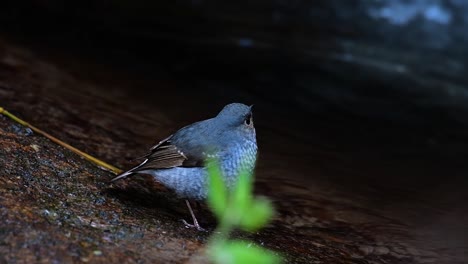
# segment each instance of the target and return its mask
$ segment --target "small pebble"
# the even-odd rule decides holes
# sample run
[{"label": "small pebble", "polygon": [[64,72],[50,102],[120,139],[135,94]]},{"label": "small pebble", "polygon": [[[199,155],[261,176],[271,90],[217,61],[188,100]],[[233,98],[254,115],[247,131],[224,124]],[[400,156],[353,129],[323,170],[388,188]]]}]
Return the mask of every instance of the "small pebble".
[{"label": "small pebble", "polygon": [[421,263],[437,263],[437,259],[435,258],[417,258],[417,260]]},{"label": "small pebble", "polygon": [[95,202],[96,205],[103,205],[106,201],[105,197],[100,197],[96,199]]},{"label": "small pebble", "polygon": [[54,211],[50,211],[46,209],[45,208],[42,212],[43,215],[48,219],[52,221],[54,221],[58,219],[58,214]]},{"label": "small pebble", "polygon": [[418,249],[412,247],[408,247],[407,250],[408,253],[414,256],[418,256],[421,255],[419,251],[420,250],[416,250]]},{"label": "small pebble", "polygon": [[31,144],[30,146],[34,151],[38,152],[40,149],[40,147],[39,146],[35,144]]},{"label": "small pebble", "polygon": [[364,246],[360,246],[359,249],[361,251],[366,255],[367,255],[371,254],[374,250],[374,247],[370,246],[362,245]]},{"label": "small pebble", "polygon": [[375,251],[374,249],[375,254],[382,255],[388,254],[390,251],[387,247],[379,246],[375,248]]},{"label": "small pebble", "polygon": [[160,248],[164,247],[164,243],[160,241],[159,241],[155,243],[155,247]]},{"label": "small pebble", "polygon": [[[10,190],[15,189],[16,185],[15,183],[8,179],[4,180],[6,181],[0,181],[0,188],[2,189],[6,189]],[[6,178],[6,176],[1,175],[0,178]]]},{"label": "small pebble", "polygon": [[29,136],[33,134],[33,132],[30,128],[24,127],[20,125],[12,125],[12,128],[13,132],[21,136]]}]

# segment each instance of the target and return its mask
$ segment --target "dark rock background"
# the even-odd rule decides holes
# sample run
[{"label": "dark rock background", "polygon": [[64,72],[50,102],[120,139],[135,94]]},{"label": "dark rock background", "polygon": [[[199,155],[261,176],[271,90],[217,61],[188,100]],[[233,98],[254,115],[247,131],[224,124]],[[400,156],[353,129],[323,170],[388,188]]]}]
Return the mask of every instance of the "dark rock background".
[{"label": "dark rock background", "polygon": [[[143,1],[50,1],[5,2],[0,10],[0,105],[68,143],[119,167],[127,167],[152,144],[185,124],[214,115],[227,102],[238,101],[255,104],[255,116],[261,153],[257,173],[257,192],[273,199],[279,213],[270,227],[249,237],[287,255],[290,262],[325,263],[465,263],[468,241],[464,236],[468,221],[467,170],[467,76],[468,4],[461,0],[303,1],[246,1],[226,2],[197,0],[166,3]],[[200,257],[207,234],[186,231],[178,220],[187,217],[183,203],[146,177],[112,187],[105,184],[112,176],[36,135],[3,118],[1,122],[0,207],[3,219],[0,226],[0,249],[5,262],[65,262],[78,261],[111,262],[119,260],[129,262],[204,261]],[[207,210],[202,213],[208,226],[215,226]],[[94,227],[88,218],[99,219],[99,225]]]}]

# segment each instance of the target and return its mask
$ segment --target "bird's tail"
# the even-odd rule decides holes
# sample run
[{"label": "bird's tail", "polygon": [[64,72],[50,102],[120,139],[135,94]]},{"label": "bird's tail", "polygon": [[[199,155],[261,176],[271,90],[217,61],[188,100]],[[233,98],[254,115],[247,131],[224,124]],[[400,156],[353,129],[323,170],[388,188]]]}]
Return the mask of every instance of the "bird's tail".
[{"label": "bird's tail", "polygon": [[114,182],[121,179],[128,177],[134,174],[136,170],[145,164],[148,160],[147,158],[146,160],[142,162],[142,163],[135,167],[127,171],[122,173],[116,177],[110,180],[110,182]]},{"label": "bird's tail", "polygon": [[110,180],[110,182],[114,182],[121,179],[125,178],[133,174],[134,173],[130,170],[128,171],[127,171]]}]

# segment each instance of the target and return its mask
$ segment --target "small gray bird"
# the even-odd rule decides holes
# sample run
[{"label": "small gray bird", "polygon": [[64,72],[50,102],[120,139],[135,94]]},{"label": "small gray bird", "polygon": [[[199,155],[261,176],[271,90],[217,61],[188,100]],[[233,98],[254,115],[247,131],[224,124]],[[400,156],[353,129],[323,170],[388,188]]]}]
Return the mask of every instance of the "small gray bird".
[{"label": "small gray bird", "polygon": [[[111,182],[136,174],[148,174],[167,187],[175,191],[179,196],[187,199],[202,200],[207,197],[207,171],[204,166],[206,159],[211,157],[217,159],[220,165],[221,171],[228,189],[234,185],[241,170],[246,170],[252,173],[255,166],[257,151],[256,134],[253,122],[252,107],[239,103],[232,103],[225,106],[216,117],[194,123],[184,127],[151,148],[149,153],[145,155],[142,163],[112,179]],[[185,200],[193,219],[193,225],[189,225],[184,221],[185,225],[202,230],[191,208],[190,203]]]}]

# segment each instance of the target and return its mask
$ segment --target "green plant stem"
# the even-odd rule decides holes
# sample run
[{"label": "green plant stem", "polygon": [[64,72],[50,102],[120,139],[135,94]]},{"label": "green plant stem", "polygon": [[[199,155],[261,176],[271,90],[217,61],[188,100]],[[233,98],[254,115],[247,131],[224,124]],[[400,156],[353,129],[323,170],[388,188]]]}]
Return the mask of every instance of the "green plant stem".
[{"label": "green plant stem", "polygon": [[228,215],[230,214],[226,214],[224,218],[220,221],[219,225],[216,229],[212,238],[212,241],[217,242],[224,241],[228,239],[230,234],[234,228],[234,226],[233,221],[228,220]]},{"label": "green plant stem", "polygon": [[236,226],[238,222],[236,212],[234,212],[229,208],[232,207],[228,205],[228,206],[223,217],[220,221],[218,226],[213,233],[213,235],[210,239],[209,243],[208,244],[210,249],[214,250],[224,244],[229,240],[229,237],[233,230]]}]

